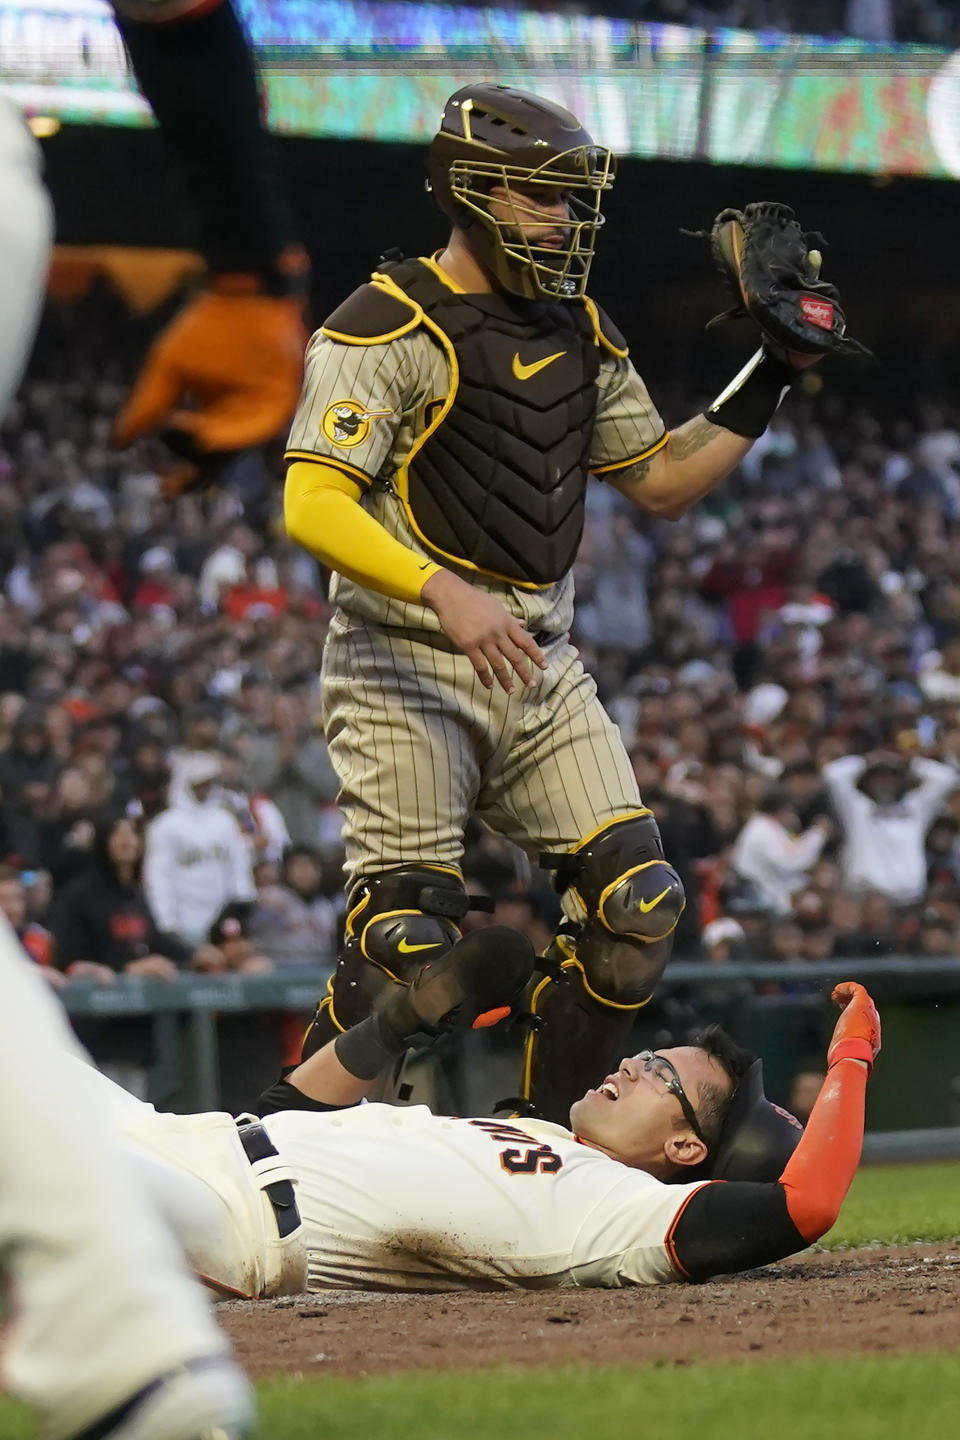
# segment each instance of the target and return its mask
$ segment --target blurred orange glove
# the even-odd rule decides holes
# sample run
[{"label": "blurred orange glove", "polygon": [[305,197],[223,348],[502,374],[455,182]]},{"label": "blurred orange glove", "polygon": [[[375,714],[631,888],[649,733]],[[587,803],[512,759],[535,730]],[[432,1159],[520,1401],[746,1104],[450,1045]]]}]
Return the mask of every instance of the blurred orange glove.
[{"label": "blurred orange glove", "polygon": [[864,1061],[870,1069],[881,1047],[881,1027],[880,1018],[872,999],[863,985],[855,982],[840,982],[832,992],[832,998],[841,1008],[843,1012],[837,1021],[827,1055],[828,1069],[842,1058],[853,1058]]},{"label": "blurred orange glove", "polygon": [[164,329],[150,349],[129,399],[114,423],[112,439],[120,447],[155,429],[181,460],[164,485],[167,494],[181,493],[211,479],[213,471],[229,454],[268,442],[286,427],[295,411],[302,379],[306,334],[301,297],[250,293],[224,293],[211,288],[194,298]]}]

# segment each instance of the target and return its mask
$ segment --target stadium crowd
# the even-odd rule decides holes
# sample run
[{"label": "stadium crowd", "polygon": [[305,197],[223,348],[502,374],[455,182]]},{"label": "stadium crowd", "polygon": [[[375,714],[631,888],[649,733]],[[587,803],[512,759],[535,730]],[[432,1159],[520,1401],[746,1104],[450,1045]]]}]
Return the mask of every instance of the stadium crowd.
[{"label": "stadium crowd", "polygon": [[[318,674],[328,612],[323,574],[283,536],[276,472],[259,457],[244,457],[220,492],[171,502],[159,495],[160,452],[152,442],[116,454],[106,438],[145,333],[108,294],[48,313],[32,368],[3,427],[0,474],[0,903],[54,986],[77,974],[109,984],[119,971],[165,978],[184,968],[260,972],[332,959],[343,915],[336,785],[320,729]],[[794,397],[729,482],[679,524],[646,521],[605,485],[593,485],[578,572],[577,636],[604,700],[627,738],[641,786],[689,893],[676,953],[718,964],[735,957],[781,960],[898,953],[955,955],[960,918],[960,559],[952,538],[960,517],[960,422],[945,407],[922,403],[912,421],[848,407],[830,391]],[[558,913],[547,879],[504,843],[477,829],[466,857],[470,888],[495,895],[497,910],[469,921],[516,924],[545,945]]]}]

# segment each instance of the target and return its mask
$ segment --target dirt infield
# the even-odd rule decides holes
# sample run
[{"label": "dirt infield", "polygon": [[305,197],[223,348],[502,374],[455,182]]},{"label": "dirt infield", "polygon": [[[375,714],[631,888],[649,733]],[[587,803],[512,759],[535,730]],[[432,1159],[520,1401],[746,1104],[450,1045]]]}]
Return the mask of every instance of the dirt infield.
[{"label": "dirt infield", "polygon": [[415,1369],[470,1368],[507,1362],[521,1367],[565,1362],[686,1364],[697,1360],[781,1358],[813,1353],[867,1353],[960,1348],[960,1244],[811,1254],[781,1265],[701,1285],[600,1291],[418,1295],[334,1291],[273,1302],[229,1303],[219,1312],[245,1366],[256,1378],[280,1372],[378,1374]]}]

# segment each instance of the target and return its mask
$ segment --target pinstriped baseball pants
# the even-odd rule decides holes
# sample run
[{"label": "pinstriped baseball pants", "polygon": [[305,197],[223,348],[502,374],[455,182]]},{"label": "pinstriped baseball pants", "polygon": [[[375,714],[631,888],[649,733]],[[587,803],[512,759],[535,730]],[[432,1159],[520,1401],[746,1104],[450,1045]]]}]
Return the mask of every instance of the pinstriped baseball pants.
[{"label": "pinstriped baseball pants", "polygon": [[337,613],[331,624],[324,654],[324,721],[330,755],[340,783],[348,880],[398,865],[429,862],[460,866],[465,826],[472,813],[536,859],[542,850],[566,850],[603,824],[640,806],[639,788],[619,732],[600,704],[594,683],[565,635],[542,646],[549,665],[530,692],[518,682],[514,695],[482,687],[469,660],[442,635],[381,627]]}]

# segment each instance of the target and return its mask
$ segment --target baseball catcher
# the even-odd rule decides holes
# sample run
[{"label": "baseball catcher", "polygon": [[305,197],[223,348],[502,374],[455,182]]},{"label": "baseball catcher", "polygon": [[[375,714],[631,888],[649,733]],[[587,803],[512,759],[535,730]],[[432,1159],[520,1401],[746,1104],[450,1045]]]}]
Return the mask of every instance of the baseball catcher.
[{"label": "baseball catcher", "polygon": [[[574,115],[547,100],[496,84],[467,85],[449,99],[428,156],[429,188],[451,227],[446,245],[432,257],[386,261],[327,320],[308,348],[306,381],[289,441],[285,507],[287,531],[335,573],[323,672],[326,736],[340,782],[350,893],[345,947],[304,1047],[305,1057],[362,1020],[393,987],[407,985],[427,952],[438,960],[456,944],[469,905],[461,869],[464,828],[472,814],[552,868],[566,919],[531,987],[521,1096],[539,1115],[562,1122],[587,1082],[613,1065],[666,964],[685,898],[621,741],[571,640],[574,565],[583,529],[586,489],[595,476],[649,514],[675,520],[717,485],[761,434],[810,354],[799,345],[765,344],[707,411],[668,431],[629,357],[627,342],[586,291],[615,164]],[[730,229],[722,239],[752,288],[752,251]],[[826,307],[829,297],[810,274],[810,294]],[[344,406],[358,421],[344,429]]]}]

